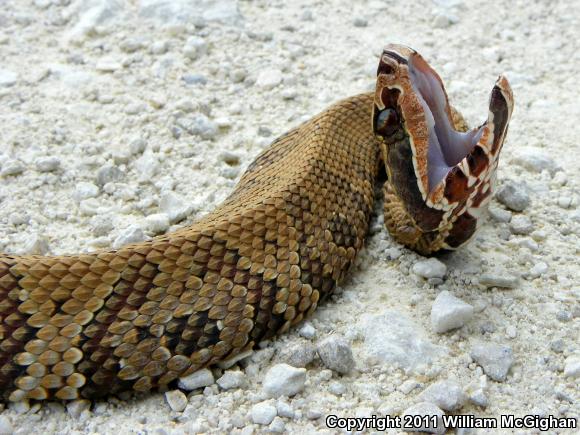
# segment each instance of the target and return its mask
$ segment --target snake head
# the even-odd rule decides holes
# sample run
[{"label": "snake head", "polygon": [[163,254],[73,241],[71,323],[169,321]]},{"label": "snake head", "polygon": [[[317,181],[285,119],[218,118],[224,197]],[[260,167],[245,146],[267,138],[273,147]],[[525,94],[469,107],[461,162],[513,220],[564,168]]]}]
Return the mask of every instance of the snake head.
[{"label": "snake head", "polygon": [[382,53],[377,74],[377,84],[374,98],[373,129],[381,143],[383,158],[391,189],[404,207],[416,230],[433,240],[437,240],[437,246],[432,246],[428,251],[456,248],[469,240],[477,228],[478,220],[490,201],[495,181],[499,155],[506,135],[513,107],[513,95],[506,77],[500,76],[492,89],[487,120],[481,126],[468,130],[462,118],[450,105],[441,78],[418,52],[405,46],[389,44]]}]

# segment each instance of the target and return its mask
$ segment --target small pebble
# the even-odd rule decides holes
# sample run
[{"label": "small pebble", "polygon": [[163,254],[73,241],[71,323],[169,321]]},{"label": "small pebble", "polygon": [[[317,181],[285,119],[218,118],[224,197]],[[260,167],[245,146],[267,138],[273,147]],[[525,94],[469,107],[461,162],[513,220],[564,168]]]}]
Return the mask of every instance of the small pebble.
[{"label": "small pebble", "polygon": [[[420,402],[406,409],[403,413],[403,421],[410,416],[429,417],[427,418],[421,418],[422,425],[418,427],[413,426],[413,431],[425,432],[439,434],[444,434],[446,430],[443,424],[442,417],[445,413],[434,404],[427,402]],[[436,427],[430,427],[431,417],[436,416],[437,420]],[[405,425],[401,427],[405,430]]]},{"label": "small pebble", "polygon": [[511,210],[520,212],[526,209],[530,204],[530,198],[523,185],[508,180],[497,192],[495,196],[497,200]]},{"label": "small pebble", "polygon": [[328,388],[329,392],[333,394],[339,396],[345,394],[347,389],[346,389],[345,385],[339,382],[335,381],[330,384]]},{"label": "small pebble", "polygon": [[574,378],[580,377],[580,355],[572,355],[567,357],[565,361],[564,372],[564,376]]},{"label": "small pebble", "polygon": [[112,153],[113,160],[116,165],[126,164],[130,161],[131,157],[131,153],[129,148],[127,147],[120,147],[113,150]]},{"label": "small pebble", "polygon": [[132,53],[137,51],[143,48],[144,44],[144,41],[140,39],[134,38],[128,38],[120,42],[119,48],[123,51],[127,53]]},{"label": "small pebble", "polygon": [[184,56],[192,60],[196,60],[197,59],[207,52],[207,44],[203,38],[192,36],[186,42],[183,48],[183,52]]},{"label": "small pebble", "polygon": [[322,415],[322,412],[318,409],[313,408],[309,408],[306,413],[306,418],[310,420],[315,420],[319,419]]},{"label": "small pebble", "polygon": [[155,234],[160,234],[164,233],[169,229],[170,225],[170,221],[168,216],[164,213],[159,213],[150,215],[145,218],[146,229],[150,231]]},{"label": "small pebble", "polygon": [[250,413],[252,422],[256,424],[265,425],[269,425],[273,421],[277,414],[277,408],[267,401],[263,401],[252,406]]},{"label": "small pebble", "polygon": [[508,372],[514,361],[511,347],[492,343],[480,343],[473,346],[470,354],[474,361],[481,366],[485,374],[495,381],[502,382],[506,380]]},{"label": "small pebble", "polygon": [[316,347],[310,342],[302,339],[302,342],[286,347],[280,352],[280,359],[286,363],[294,367],[305,367],[313,361],[316,355]]},{"label": "small pebble", "polygon": [[462,407],[467,398],[462,388],[457,382],[450,380],[443,380],[431,385],[419,395],[420,400],[432,403],[436,405],[444,411],[456,411]]},{"label": "small pebble", "polygon": [[193,73],[189,74],[183,74],[182,79],[186,84],[191,85],[203,85],[207,84],[208,80],[207,77],[201,74]]},{"label": "small pebble", "polygon": [[530,234],[533,230],[533,224],[531,220],[528,216],[524,215],[517,215],[512,217],[509,227],[512,233],[518,235],[526,235]]},{"label": "small pebble", "polygon": [[517,336],[517,330],[514,326],[510,325],[509,324],[506,328],[506,336],[511,339],[515,339]]},{"label": "small pebble", "polygon": [[82,200],[79,205],[79,210],[82,215],[89,216],[94,216],[105,210],[101,210],[99,201],[93,198]]},{"label": "small pebble", "polygon": [[119,70],[122,69],[122,64],[119,62],[113,59],[107,58],[103,58],[98,61],[95,67],[96,70],[100,72],[107,73],[111,73]]},{"label": "small pebble", "polygon": [[442,291],[436,298],[431,309],[431,324],[435,332],[442,333],[455,329],[460,328],[473,319],[474,309],[472,305],[466,303],[453,295],[448,291]]},{"label": "small pebble", "polygon": [[566,196],[562,196],[557,199],[557,203],[559,207],[566,209],[571,208],[573,201],[572,197]]},{"label": "small pebble", "polygon": [[168,404],[172,410],[178,412],[182,412],[186,407],[188,403],[187,397],[182,391],[178,390],[172,390],[165,393],[165,398]]},{"label": "small pebble", "polygon": [[488,288],[494,287],[503,288],[508,288],[512,289],[518,287],[519,281],[518,277],[510,275],[505,274],[501,275],[491,272],[482,274],[479,278],[479,284],[480,284]]},{"label": "small pebble", "polygon": [[557,340],[553,340],[550,344],[550,349],[555,352],[557,353],[561,353],[563,352],[565,348],[565,344],[563,340],[561,339],[555,339]]},{"label": "small pebble", "polygon": [[140,181],[145,182],[151,182],[153,177],[157,172],[160,165],[159,159],[157,155],[153,153],[148,152],[145,153],[134,162],[134,167],[138,175]]},{"label": "small pebble", "polygon": [[298,95],[298,91],[294,88],[286,88],[281,91],[281,95],[283,99],[287,100],[291,100],[295,99]]},{"label": "small pebble", "polygon": [[75,201],[80,202],[83,200],[96,197],[99,193],[99,188],[95,184],[87,182],[78,182],[72,195],[72,196]]},{"label": "small pebble", "polygon": [[469,394],[469,399],[472,403],[476,405],[484,408],[488,406],[489,402],[488,401],[487,395],[485,393],[482,389],[476,389]]},{"label": "small pebble", "polygon": [[105,184],[120,181],[123,177],[123,173],[117,166],[110,164],[106,164],[100,168],[97,172],[97,177],[96,181],[98,186],[104,186]]},{"label": "small pebble", "polygon": [[151,53],[157,55],[164,54],[168,51],[169,47],[169,44],[165,41],[155,41],[151,44],[150,49]]},{"label": "small pebble", "polygon": [[517,242],[519,246],[526,248],[533,252],[535,252],[539,250],[539,245],[532,239],[528,237],[520,238]]},{"label": "small pebble", "polygon": [[130,226],[121,232],[114,241],[112,245],[113,249],[118,249],[126,245],[143,241],[147,238],[146,237],[141,228],[137,226]]},{"label": "small pebble", "polygon": [[420,260],[413,265],[412,270],[415,274],[423,278],[427,279],[434,278],[438,278],[443,279],[446,274],[447,270],[447,266],[436,258],[429,258],[424,260]]},{"label": "small pebble", "polygon": [[309,22],[314,20],[314,16],[311,10],[305,9],[307,10],[304,10],[300,18],[303,21]]},{"label": "small pebble", "polygon": [[368,23],[367,20],[366,20],[362,18],[358,17],[354,19],[353,22],[354,27],[362,28],[367,27]]},{"label": "small pebble", "polygon": [[10,160],[3,162],[1,167],[0,176],[15,176],[20,174],[24,172],[25,168],[23,164],[16,160]]},{"label": "small pebble", "polygon": [[220,170],[220,174],[225,178],[231,179],[235,179],[239,174],[241,170],[237,167],[225,167]]},{"label": "small pebble", "polygon": [[109,234],[114,228],[113,223],[111,216],[107,215],[98,215],[91,218],[90,223],[91,231],[94,236],[99,237],[105,236]]},{"label": "small pebble", "polygon": [[178,383],[178,387],[184,390],[188,391],[192,391],[196,389],[212,385],[215,381],[213,374],[209,369],[205,368],[197,371],[187,376],[179,378]]},{"label": "small pebble", "polygon": [[258,130],[257,132],[258,136],[265,137],[273,136],[271,135],[273,134],[271,129],[265,126],[259,126]]},{"label": "small pebble", "polygon": [[286,430],[285,424],[282,418],[276,416],[272,422],[268,427],[268,430],[273,433],[284,433]]},{"label": "small pebble", "polygon": [[191,212],[191,207],[187,205],[183,199],[172,191],[167,191],[162,193],[159,201],[159,206],[160,208],[168,218],[171,223],[177,223],[181,221],[187,217]]},{"label": "small pebble", "polygon": [[529,277],[532,279],[538,278],[544,274],[548,271],[548,265],[544,262],[537,262],[529,271]]},{"label": "small pebble", "polygon": [[283,76],[281,70],[277,69],[265,69],[259,74],[256,80],[256,85],[262,89],[269,90],[279,85],[282,81]]},{"label": "small pebble", "polygon": [[246,387],[247,383],[246,375],[243,372],[234,370],[228,370],[216,381],[220,388],[224,390],[229,390]]},{"label": "small pebble", "polygon": [[570,311],[564,310],[559,310],[556,314],[556,316],[557,320],[563,323],[565,323],[569,322],[573,319],[573,315]]},{"label": "small pebble", "polygon": [[9,223],[12,225],[16,226],[20,225],[27,224],[30,222],[30,217],[27,213],[21,212],[15,212],[9,215]]},{"label": "small pebble", "polygon": [[204,139],[210,140],[216,137],[219,130],[217,125],[204,114],[199,113],[189,117],[182,117],[177,120],[176,124],[192,135],[197,135]]},{"label": "small pebble", "polygon": [[295,417],[295,413],[291,405],[284,401],[280,400],[276,403],[277,412],[278,416],[286,418],[292,419]]},{"label": "small pebble", "polygon": [[304,322],[304,323],[299,330],[299,335],[305,338],[310,339],[314,339],[316,336],[316,330],[310,322]]},{"label": "small pebble", "polygon": [[144,152],[146,148],[146,141],[141,138],[137,138],[132,140],[129,144],[129,150],[131,154],[135,155],[140,154]]},{"label": "small pebble", "polygon": [[498,222],[503,223],[509,223],[512,218],[512,213],[508,210],[496,207],[490,207],[489,209],[489,213],[492,218],[493,219]]},{"label": "small pebble", "polygon": [[235,68],[230,71],[229,74],[230,79],[235,83],[239,83],[243,81],[247,76],[247,72],[243,69],[239,68]]},{"label": "small pebble", "polygon": [[270,397],[276,398],[282,396],[286,396],[290,397],[295,395],[304,389],[306,378],[306,369],[293,367],[287,364],[276,364],[268,370],[263,381],[263,388],[266,394]]},{"label": "small pebble", "polygon": [[10,87],[16,84],[18,80],[18,76],[15,72],[8,70],[4,69],[0,69],[0,87]]},{"label": "small pebble", "polygon": [[49,157],[41,157],[36,159],[35,163],[36,169],[40,172],[53,172],[59,169],[61,163],[59,158],[53,156]]},{"label": "small pebble", "polygon": [[420,384],[415,380],[413,379],[409,379],[397,387],[397,390],[401,391],[403,394],[408,395],[410,392],[419,387]]},{"label": "small pebble", "polygon": [[24,245],[22,252],[23,254],[38,255],[46,255],[50,250],[49,246],[49,242],[47,238],[41,235],[33,234],[27,241]]},{"label": "small pebble", "polygon": [[550,150],[531,147],[522,147],[514,150],[514,157],[512,158],[512,162],[534,173],[540,173],[545,170],[549,171],[553,175],[561,169],[559,165],[550,154]]},{"label": "small pebble", "polygon": [[445,29],[452,25],[453,24],[453,20],[446,14],[441,13],[434,16],[433,21],[433,27],[434,27],[438,29]]},{"label": "small pebble", "polygon": [[236,166],[240,164],[240,155],[237,153],[230,151],[227,150],[220,153],[219,158],[222,161],[231,166]]},{"label": "small pebble", "polygon": [[350,344],[342,337],[335,335],[331,335],[318,343],[317,350],[319,356],[324,366],[340,374],[346,374],[352,371],[355,366],[355,362],[353,356]]}]

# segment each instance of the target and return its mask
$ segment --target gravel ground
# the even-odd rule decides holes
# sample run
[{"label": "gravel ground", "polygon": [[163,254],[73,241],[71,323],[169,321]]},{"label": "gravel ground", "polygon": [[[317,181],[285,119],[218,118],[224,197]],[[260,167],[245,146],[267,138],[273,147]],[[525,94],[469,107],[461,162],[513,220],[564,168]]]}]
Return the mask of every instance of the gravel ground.
[{"label": "gravel ground", "polygon": [[497,74],[505,73],[513,85],[516,107],[500,165],[498,191],[488,220],[470,246],[435,260],[427,260],[392,242],[378,217],[357,266],[330,301],[324,304],[311,320],[230,368],[202,372],[181,382],[178,390],[139,397],[129,395],[96,403],[19,403],[7,405],[0,416],[0,433],[244,433],[273,432],[334,433],[325,427],[325,416],[403,415],[412,411],[497,417],[501,414],[579,417],[580,346],[579,195],[578,93],[580,6],[579,0],[550,2],[498,1],[490,8],[477,1],[447,0],[402,2],[329,0],[324,2],[205,0],[0,0],[0,252],[59,254],[119,246],[186,225],[211,210],[229,194],[246,165],[276,137],[342,97],[372,89],[378,56],[385,42],[402,42],[419,50],[441,74],[452,101],[473,125],[485,119],[487,98]]}]

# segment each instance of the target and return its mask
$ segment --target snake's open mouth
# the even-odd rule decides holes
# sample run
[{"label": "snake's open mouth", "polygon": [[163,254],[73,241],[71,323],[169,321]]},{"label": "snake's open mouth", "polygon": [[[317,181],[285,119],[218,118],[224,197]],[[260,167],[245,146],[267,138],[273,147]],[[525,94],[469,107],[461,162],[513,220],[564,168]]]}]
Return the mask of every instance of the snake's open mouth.
[{"label": "snake's open mouth", "polygon": [[409,70],[412,85],[424,112],[429,131],[428,162],[427,166],[428,172],[429,190],[433,190],[449,171],[466,157],[474,148],[481,136],[484,126],[465,132],[457,132],[453,126],[450,115],[448,99],[441,82],[437,75],[421,56],[412,56],[409,60]]}]

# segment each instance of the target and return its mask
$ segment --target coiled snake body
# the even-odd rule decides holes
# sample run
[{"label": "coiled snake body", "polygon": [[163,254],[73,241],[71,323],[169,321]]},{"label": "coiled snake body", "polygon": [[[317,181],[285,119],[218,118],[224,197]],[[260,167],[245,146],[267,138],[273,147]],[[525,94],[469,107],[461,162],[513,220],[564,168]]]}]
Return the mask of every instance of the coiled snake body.
[{"label": "coiled snake body", "polygon": [[396,239],[423,254],[459,247],[473,235],[480,212],[489,200],[498,158],[512,110],[512,95],[506,79],[500,76],[492,92],[488,120],[480,127],[467,132],[460,116],[450,108],[440,78],[418,54],[407,47],[392,45],[385,48],[379,65],[376,92],[345,99],[280,138],[251,164],[231,196],[209,216],[179,231],[116,250],[69,256],[13,256],[0,253],[0,389],[5,400],[93,398],[130,389],[145,391],[165,385],[200,368],[252,349],[260,340],[286,330],[314,311],[320,300],[332,292],[363,246],[374,201],[373,190],[378,171],[384,166],[388,179],[383,186],[385,225]]}]

